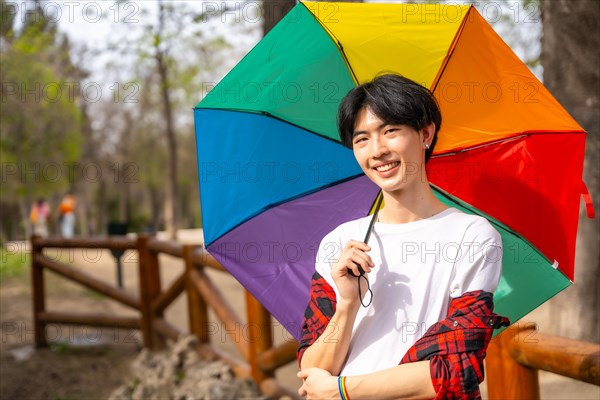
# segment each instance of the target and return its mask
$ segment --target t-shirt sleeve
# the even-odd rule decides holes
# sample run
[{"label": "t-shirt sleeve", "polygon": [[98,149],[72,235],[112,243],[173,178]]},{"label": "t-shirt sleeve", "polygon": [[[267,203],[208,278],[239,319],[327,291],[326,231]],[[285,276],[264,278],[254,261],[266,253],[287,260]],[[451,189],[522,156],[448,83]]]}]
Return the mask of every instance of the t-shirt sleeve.
[{"label": "t-shirt sleeve", "polygon": [[314,343],[321,336],[329,322],[335,313],[337,294],[333,280],[331,277],[331,263],[335,262],[341,253],[341,248],[339,234],[334,230],[324,237],[320,243],[315,260],[315,272],[312,278],[309,302],[305,311],[301,334],[301,338],[297,354],[299,366],[305,350]]},{"label": "t-shirt sleeve", "polygon": [[315,271],[321,275],[331,286],[335,288],[335,285],[331,277],[331,264],[337,261],[341,253],[343,246],[341,242],[340,234],[339,232],[340,228],[339,227],[324,237],[320,243],[317,255],[315,261]]},{"label": "t-shirt sleeve", "polygon": [[502,242],[500,234],[485,218],[477,218],[466,230],[457,255],[454,268],[454,275],[450,287],[450,297],[455,298],[467,292],[481,290],[493,293],[496,289],[500,279],[502,268]]}]

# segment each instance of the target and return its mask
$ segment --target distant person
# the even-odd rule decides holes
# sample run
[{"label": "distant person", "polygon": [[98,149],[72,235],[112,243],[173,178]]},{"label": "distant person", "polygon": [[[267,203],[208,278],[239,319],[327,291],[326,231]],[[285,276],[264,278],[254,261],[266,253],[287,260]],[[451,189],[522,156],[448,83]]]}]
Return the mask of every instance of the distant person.
[{"label": "distant person", "polygon": [[32,205],[29,217],[32,228],[33,234],[37,236],[43,237],[47,237],[49,233],[49,229],[48,228],[51,215],[49,203],[43,198],[40,198]]},{"label": "distant person", "polygon": [[60,223],[61,235],[66,238],[71,238],[74,236],[75,220],[75,214],[74,214],[76,203],[75,197],[71,193],[67,193],[59,205]]}]

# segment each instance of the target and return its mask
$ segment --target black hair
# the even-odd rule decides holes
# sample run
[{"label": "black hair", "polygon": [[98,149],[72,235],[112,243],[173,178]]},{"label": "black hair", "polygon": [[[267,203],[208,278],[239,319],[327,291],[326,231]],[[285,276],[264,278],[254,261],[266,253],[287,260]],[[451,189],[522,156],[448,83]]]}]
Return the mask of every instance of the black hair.
[{"label": "black hair", "polygon": [[407,78],[397,74],[385,74],[377,77],[372,81],[355,87],[345,96],[340,105],[337,118],[338,128],[342,144],[351,149],[356,117],[362,108],[367,107],[387,124],[396,124],[407,125],[418,131],[433,122],[435,126],[435,131],[433,139],[425,154],[425,163],[429,160],[433,152],[442,120],[441,113],[437,102],[430,90]]}]

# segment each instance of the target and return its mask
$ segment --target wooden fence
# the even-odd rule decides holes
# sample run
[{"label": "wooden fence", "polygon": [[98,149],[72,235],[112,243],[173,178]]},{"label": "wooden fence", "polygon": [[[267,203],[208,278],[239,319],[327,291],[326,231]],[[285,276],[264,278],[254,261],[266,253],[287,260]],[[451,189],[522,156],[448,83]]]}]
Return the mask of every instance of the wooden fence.
[{"label": "wooden fence", "polygon": [[538,378],[538,370],[543,370],[595,385],[600,386],[600,344],[574,340],[545,334],[538,332],[535,323],[519,323],[510,327],[492,340],[489,345],[486,360],[486,375],[489,399],[540,399],[540,390]]},{"label": "wooden fence", "polygon": [[[273,397],[287,395],[293,398],[298,396],[284,388],[274,379],[275,371],[280,367],[295,360],[297,341],[288,341],[278,346],[273,345],[272,316],[249,292],[245,292],[247,316],[247,324],[243,323],[225,297],[205,272],[206,268],[228,273],[203,247],[158,240],[153,237],[141,236],[136,239],[121,237],[64,239],[32,237],[32,283],[35,342],[37,347],[46,346],[45,327],[49,323],[137,329],[141,331],[144,347],[159,351],[165,347],[167,339],[176,340],[183,332],[165,319],[164,312],[184,291],[187,295],[189,331],[197,336],[200,344],[197,351],[209,358],[219,358],[229,364],[238,377],[251,377],[259,383],[263,392]],[[139,296],[100,280],[80,269],[45,256],[43,251],[50,248],[69,248],[123,250],[137,250],[138,263]],[[139,312],[139,317],[110,316],[96,313],[76,314],[64,312],[48,312],[45,305],[44,268],[102,294]],[[208,315],[209,306],[221,322],[244,358],[239,360],[210,344],[210,325]],[[185,270],[165,288],[162,287],[159,258],[160,253],[183,259]],[[250,325],[253,329],[243,330]],[[254,336],[248,337],[249,331]]]},{"label": "wooden fence", "polygon": [[[203,247],[159,240],[148,236],[140,236],[136,239],[124,237],[62,239],[32,237],[32,284],[35,343],[38,347],[46,345],[45,326],[50,323],[140,329],[144,347],[156,350],[164,349],[167,339],[176,340],[183,332],[165,320],[164,312],[181,293],[187,293],[189,330],[199,338],[198,351],[209,358],[218,358],[229,364],[238,377],[251,377],[259,383],[263,393],[273,397],[287,395],[293,398],[298,396],[284,388],[274,379],[276,369],[295,361],[297,342],[291,340],[274,347],[271,314],[246,290],[247,324],[244,324],[220,291],[205,272],[207,268],[228,273]],[[534,324],[521,324],[510,328],[491,341],[486,360],[486,371],[489,399],[540,399],[538,370],[544,370],[600,386],[600,345],[545,335],[538,333],[532,338]],[[43,250],[50,248],[84,248],[138,251],[139,296],[135,296],[123,289],[104,282],[77,268],[45,256]],[[98,292],[139,312],[139,317],[110,316],[94,313],[79,314],[47,311],[45,305],[44,268]],[[244,358],[240,360],[211,345],[208,312],[209,306],[221,322]],[[162,289],[159,259],[161,253],[182,259],[185,269],[167,288]],[[255,336],[248,338],[247,332],[254,332]],[[240,332],[249,326],[256,329]]]}]

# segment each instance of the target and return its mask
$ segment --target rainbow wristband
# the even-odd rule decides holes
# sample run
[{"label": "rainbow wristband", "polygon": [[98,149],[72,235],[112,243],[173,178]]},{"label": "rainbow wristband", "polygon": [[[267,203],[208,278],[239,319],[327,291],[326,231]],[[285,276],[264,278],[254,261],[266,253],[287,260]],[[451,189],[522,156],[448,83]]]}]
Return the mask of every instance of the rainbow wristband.
[{"label": "rainbow wristband", "polygon": [[338,387],[341,399],[344,400],[350,400],[347,392],[346,383],[346,377],[344,376],[339,376],[338,379]]}]

